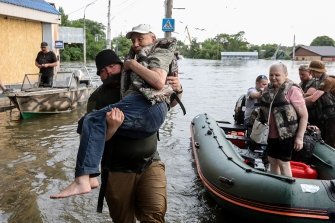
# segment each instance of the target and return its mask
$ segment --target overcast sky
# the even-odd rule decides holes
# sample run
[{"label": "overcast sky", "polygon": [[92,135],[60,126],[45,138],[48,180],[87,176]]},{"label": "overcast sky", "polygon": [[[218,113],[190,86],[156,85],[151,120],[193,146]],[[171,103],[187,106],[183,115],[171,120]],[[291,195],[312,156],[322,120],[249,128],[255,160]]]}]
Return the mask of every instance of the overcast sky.
[{"label": "overcast sky", "polygon": [[[187,26],[190,34],[192,38],[197,38],[198,41],[202,41],[208,38],[213,38],[219,33],[234,34],[244,30],[246,40],[252,44],[280,44],[286,46],[292,46],[294,37],[297,44],[309,45],[314,38],[325,35],[335,40],[335,35],[334,0],[302,1],[304,0],[204,0],[173,0],[173,8],[186,8],[184,9],[174,9],[172,16],[175,20],[175,32],[171,35],[188,44],[185,28]],[[162,21],[165,15],[164,0],[111,0],[111,22],[112,38],[118,36],[121,32],[123,35],[134,26],[140,23],[146,23],[151,25],[158,37],[163,37],[165,33],[161,31]],[[86,8],[85,18],[102,23],[107,26],[108,0],[64,0],[49,0],[54,2],[57,8],[62,7],[71,20],[83,18],[85,6],[93,1],[94,3]]]}]

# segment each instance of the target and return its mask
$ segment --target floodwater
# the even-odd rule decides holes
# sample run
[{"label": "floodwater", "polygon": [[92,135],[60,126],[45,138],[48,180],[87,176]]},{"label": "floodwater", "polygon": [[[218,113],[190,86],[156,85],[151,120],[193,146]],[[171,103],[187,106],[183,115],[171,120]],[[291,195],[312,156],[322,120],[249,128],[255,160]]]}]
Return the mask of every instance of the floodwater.
[{"label": "floodwater", "polygon": [[[8,111],[0,113],[0,212],[0,222],[27,223],[52,222],[59,223],[68,222],[72,223],[83,222],[113,222],[109,217],[106,203],[102,214],[96,212],[98,189],[89,194],[58,200],[49,199],[50,195],[69,184],[73,180],[75,162],[79,138],[76,132],[77,120],[85,113],[85,107],[70,113],[46,116],[28,120],[18,120],[18,111]],[[210,198],[202,186],[196,173],[190,143],[190,123],[195,116],[201,113],[207,113],[218,120],[233,121],[233,110],[237,98],[253,85],[257,75],[268,73],[268,67],[275,62],[262,60],[229,62],[185,59],[180,61],[180,76],[184,89],[183,102],[188,112],[184,117],[178,105],[170,111],[160,131],[159,151],[162,159],[166,165],[166,173],[168,181],[168,209],[166,215],[166,222],[175,223],[214,223],[218,222],[225,223],[240,222],[236,217],[220,207]],[[290,78],[295,81],[299,81],[298,68],[302,62],[282,61],[288,66]],[[335,69],[335,64],[329,62],[327,66],[330,75]],[[92,63],[91,69],[93,76],[95,73]]]}]

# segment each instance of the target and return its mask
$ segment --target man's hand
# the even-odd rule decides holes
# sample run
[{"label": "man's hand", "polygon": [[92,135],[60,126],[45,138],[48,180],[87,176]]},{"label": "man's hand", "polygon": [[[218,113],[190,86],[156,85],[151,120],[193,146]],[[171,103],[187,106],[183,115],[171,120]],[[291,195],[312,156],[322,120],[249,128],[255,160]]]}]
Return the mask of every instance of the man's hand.
[{"label": "man's hand", "polygon": [[181,92],[182,90],[182,88],[178,77],[172,76],[168,76],[167,78],[167,82],[172,88],[175,92]]},{"label": "man's hand", "polygon": [[123,112],[119,109],[117,108],[113,108],[112,110],[106,113],[107,129],[106,137],[106,141],[107,141],[114,135],[117,130],[122,124],[124,120],[124,116]]},{"label": "man's hand", "polygon": [[127,70],[131,70],[131,68],[132,64],[137,63],[137,61],[133,59],[129,59],[125,61],[123,65],[123,67],[127,72]]},{"label": "man's hand", "polygon": [[[170,85],[177,95],[179,99],[181,99],[183,91],[183,89],[178,76],[167,76],[167,83]],[[173,100],[172,102],[171,100],[170,106],[173,107],[177,105],[179,103],[175,100]]]}]

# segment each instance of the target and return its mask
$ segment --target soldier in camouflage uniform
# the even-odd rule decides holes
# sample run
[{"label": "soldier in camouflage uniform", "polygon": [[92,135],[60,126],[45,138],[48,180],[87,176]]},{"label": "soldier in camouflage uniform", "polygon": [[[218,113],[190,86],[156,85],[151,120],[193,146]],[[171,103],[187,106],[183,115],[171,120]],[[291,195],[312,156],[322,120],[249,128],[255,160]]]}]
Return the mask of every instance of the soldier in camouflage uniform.
[{"label": "soldier in camouflage uniform", "polygon": [[304,93],[306,93],[308,89],[312,86],[313,86],[314,82],[313,76],[311,74],[308,68],[308,65],[300,65],[298,71],[299,69],[299,77],[301,81],[299,84],[299,85],[302,89]]},{"label": "soldier in camouflage uniform", "polygon": [[322,137],[327,144],[335,148],[335,92],[334,88],[335,84],[335,79],[333,76],[326,74],[325,64],[321,61],[316,60],[310,62],[309,69],[312,75],[316,79],[310,89],[312,93],[311,95],[305,98],[305,100],[308,105],[309,119],[311,124],[318,126],[321,131]]}]

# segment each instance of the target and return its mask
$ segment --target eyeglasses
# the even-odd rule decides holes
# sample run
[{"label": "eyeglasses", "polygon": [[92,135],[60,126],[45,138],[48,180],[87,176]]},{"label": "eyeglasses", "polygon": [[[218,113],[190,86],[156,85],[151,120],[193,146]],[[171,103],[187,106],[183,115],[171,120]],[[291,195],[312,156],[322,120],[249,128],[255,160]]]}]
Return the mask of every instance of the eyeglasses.
[{"label": "eyeglasses", "polygon": [[256,79],[256,81],[265,80],[269,79],[266,77],[268,76],[263,75],[259,75]]}]

